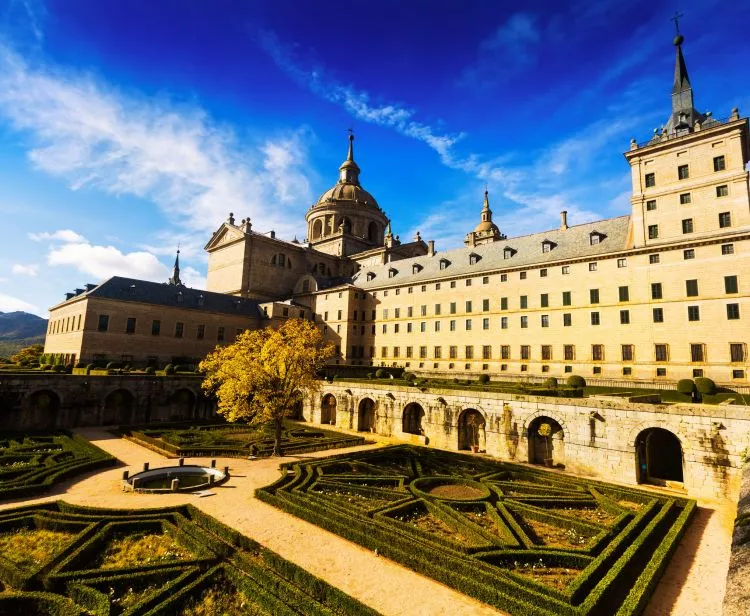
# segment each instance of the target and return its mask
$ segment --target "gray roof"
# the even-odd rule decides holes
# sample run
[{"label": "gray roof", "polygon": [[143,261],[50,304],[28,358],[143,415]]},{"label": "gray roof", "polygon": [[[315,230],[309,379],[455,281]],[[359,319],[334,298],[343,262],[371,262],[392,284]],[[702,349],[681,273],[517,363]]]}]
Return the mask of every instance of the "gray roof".
[{"label": "gray roof", "polygon": [[[540,265],[559,261],[592,258],[626,250],[630,215],[582,224],[564,229],[557,229],[498,241],[474,247],[469,246],[438,253],[433,256],[423,256],[400,260],[386,264],[363,267],[353,278],[353,283],[360,288],[373,288],[423,282],[428,280],[461,276],[479,275],[485,272]],[[601,243],[591,245],[591,233],[600,233]],[[552,243],[552,250],[543,253],[542,243],[546,240]],[[504,258],[506,247],[514,251],[512,257]],[[445,269],[440,270],[440,263],[443,259],[449,262]],[[471,264],[470,257],[473,253],[478,256],[476,263]],[[413,269],[414,264],[421,266],[420,270],[414,274]],[[393,277],[389,277],[389,269],[397,270]],[[373,279],[368,281],[369,273],[375,274]]]},{"label": "gray roof", "polygon": [[128,302],[134,302],[193,310],[240,315],[260,318],[262,313],[257,302],[232,295],[212,292],[180,286],[115,276],[88,291],[80,293],[63,302],[59,306],[75,301],[83,297],[93,297]]}]

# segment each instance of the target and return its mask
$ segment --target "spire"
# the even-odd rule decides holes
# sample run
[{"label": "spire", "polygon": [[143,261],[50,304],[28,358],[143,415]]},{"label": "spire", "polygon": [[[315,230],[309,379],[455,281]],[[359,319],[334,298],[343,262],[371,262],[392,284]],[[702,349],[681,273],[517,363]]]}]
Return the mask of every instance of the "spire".
[{"label": "spire", "polygon": [[694,107],[693,93],[682,49],[684,38],[679,29],[679,19],[683,15],[677,13],[671,18],[675,23],[676,33],[673,39],[673,44],[676,48],[676,53],[673,88],[671,93],[672,101],[672,113],[666,128],[668,134],[690,130],[696,121],[702,121],[703,117]]},{"label": "spire", "polygon": [[173,274],[168,283],[174,286],[184,286],[180,278],[180,274],[179,257],[180,251],[178,246],[175,261],[173,269]]},{"label": "spire", "polygon": [[354,162],[353,145],[354,137],[352,129],[349,129],[349,141],[347,157],[346,159],[339,168],[340,173],[339,184],[350,184],[359,185],[359,174],[360,170],[355,161]]},{"label": "spire", "polygon": [[483,207],[481,213],[481,222],[492,222],[492,212],[489,206],[488,192],[487,187],[484,192],[484,198]]}]

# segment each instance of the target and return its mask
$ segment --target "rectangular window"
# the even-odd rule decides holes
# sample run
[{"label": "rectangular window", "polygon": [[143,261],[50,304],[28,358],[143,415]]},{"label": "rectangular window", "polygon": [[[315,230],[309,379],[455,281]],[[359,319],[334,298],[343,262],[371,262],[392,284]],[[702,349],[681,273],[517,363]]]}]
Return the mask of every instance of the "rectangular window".
[{"label": "rectangular window", "polygon": [[502,345],[501,348],[501,359],[505,360],[509,360],[510,358],[510,349],[511,349],[510,345]]},{"label": "rectangular window", "polygon": [[700,313],[699,306],[688,306],[688,321],[700,321]]},{"label": "rectangular window", "polygon": [[449,308],[450,314],[455,314],[456,312],[456,302],[451,302]]},{"label": "rectangular window", "polygon": [[598,304],[599,302],[599,289],[590,289],[590,303],[593,304]]},{"label": "rectangular window", "polygon": [[630,322],[629,310],[620,310],[620,323],[623,324],[629,324]]},{"label": "rectangular window", "polygon": [[527,328],[528,326],[528,317],[526,316],[521,316],[520,319],[520,327],[523,328]]},{"label": "rectangular window", "polygon": [[455,331],[456,329],[456,320],[450,320],[449,323],[449,330],[451,331]]},{"label": "rectangular window", "polygon": [[567,266],[562,266],[561,270],[563,275],[567,275],[570,274],[570,266],[569,266],[565,265]]},{"label": "rectangular window", "polygon": [[653,308],[653,322],[656,323],[661,323],[664,321],[663,310],[662,308]]},{"label": "rectangular window", "polygon": [[622,361],[629,362],[633,361],[634,353],[634,346],[629,344],[621,346],[622,352]]},{"label": "rectangular window", "polygon": [[730,303],[732,304],[727,304],[726,308],[727,314],[727,319],[731,320],[735,320],[740,319],[740,308],[738,303]]},{"label": "rectangular window", "polygon": [[657,253],[653,254],[649,254],[649,263],[652,264],[658,264],[660,261],[660,255]]},{"label": "rectangular window", "polygon": [[658,239],[659,235],[658,229],[658,225],[654,224],[655,225],[649,225],[648,228],[648,238],[651,239]]},{"label": "rectangular window", "polygon": [[501,274],[500,278],[500,282],[507,282],[507,274]]},{"label": "rectangular window", "polygon": [[472,282],[472,280],[470,279],[466,279],[465,282],[465,286],[471,286]]},{"label": "rectangular window", "polygon": [[408,307],[407,308],[407,318],[412,318],[413,316],[413,308],[414,307],[410,306]]},{"label": "rectangular window", "polygon": [[425,359],[427,356],[427,347],[425,346],[420,346],[419,349],[419,355],[420,359]]},{"label": "rectangular window", "polygon": [[470,319],[466,319],[465,322],[465,329],[466,331],[470,331],[472,328],[472,320]]},{"label": "rectangular window", "polygon": [[718,214],[720,228],[726,228],[731,227],[731,212],[723,212]]},{"label": "rectangular window", "polygon": [[[177,338],[182,338],[184,333],[184,323],[178,321],[175,325],[175,331],[174,336]],[[223,328],[219,328],[222,329],[223,331]],[[223,341],[223,336],[222,339]]]},{"label": "rectangular window", "polygon": [[[394,333],[399,333],[399,324],[397,323],[393,325],[394,329]],[[354,328],[355,332],[356,330],[356,325]]]},{"label": "rectangular window", "polygon": [[439,304],[435,304],[434,310],[434,314],[437,316],[441,315],[441,305]]},{"label": "rectangular window", "polygon": [[654,187],[655,185],[655,173],[651,172],[652,173],[646,173],[644,178],[645,180],[645,187],[647,188]]},{"label": "rectangular window", "polygon": [[420,322],[420,332],[424,333],[425,331],[426,333],[426,322]]},{"label": "rectangular window", "polygon": [[698,287],[698,283],[697,279],[692,279],[690,280],[686,280],[686,295],[689,297],[694,297],[699,295]]},{"label": "rectangular window", "polygon": [[527,278],[527,272],[523,271],[519,273],[519,279],[524,280]]},{"label": "rectangular window", "polygon": [[665,377],[667,376],[667,372],[666,368],[661,367],[656,369],[656,376],[659,377]]},{"label": "rectangular window", "polygon": [[413,347],[409,346],[407,346],[406,349],[406,358],[412,358],[413,354]]},{"label": "rectangular window", "polygon": [[[394,311],[394,318],[398,319],[399,317],[400,319],[400,308],[395,308]],[[357,311],[354,311],[354,320],[356,320]]]},{"label": "rectangular window", "polygon": [[407,333],[412,333],[412,329],[413,325],[412,323],[407,323]]},{"label": "rectangular window", "polygon": [[657,209],[656,200],[647,200],[646,203],[646,210],[649,211],[653,211]]},{"label": "rectangular window", "polygon": [[604,349],[603,345],[599,344],[592,344],[592,361],[604,361]]},{"label": "rectangular window", "polygon": [[704,362],[705,360],[704,344],[700,343],[695,343],[690,344],[691,362]]},{"label": "rectangular window", "polygon": [[625,258],[621,258],[617,259],[617,267],[619,268],[623,268],[627,267],[627,259]]},{"label": "rectangular window", "polygon": [[420,308],[420,312],[421,316],[426,316],[427,314],[427,307],[426,305],[422,305]]},{"label": "rectangular window", "polygon": [[692,233],[694,229],[693,221],[692,217],[688,219],[683,219],[682,222],[682,232],[683,234],[687,234]]},{"label": "rectangular window", "polygon": [[725,293],[729,294],[733,294],[738,293],[738,278],[735,274],[730,276],[724,276]]},{"label": "rectangular window", "polygon": [[574,360],[575,353],[575,349],[574,345],[567,344],[563,346],[563,357],[565,361],[570,361]]},{"label": "rectangular window", "polygon": [[457,357],[457,346],[450,346],[449,349],[449,355],[450,359],[456,359]]},{"label": "rectangular window", "polygon": [[382,324],[382,333],[387,333],[387,324]]},{"label": "rectangular window", "polygon": [[668,344],[654,344],[655,354],[655,361],[660,362],[668,362]]},{"label": "rectangular window", "polygon": [[136,329],[136,318],[132,317],[128,317],[126,323],[126,330],[125,330],[127,334],[134,334]]},{"label": "rectangular window", "polygon": [[742,363],[746,361],[746,345],[743,343],[730,343],[730,361],[733,363]]},{"label": "rectangular window", "polygon": [[434,331],[439,332],[440,330],[440,321],[435,321],[434,327]]},{"label": "rectangular window", "polygon": [[662,299],[663,296],[662,291],[662,283],[651,283],[651,298],[655,300],[658,299]]},{"label": "rectangular window", "polygon": [[488,318],[483,318],[482,322],[483,326],[483,330],[489,330],[490,328],[490,319]]},{"label": "rectangular window", "polygon": [[197,339],[203,339],[205,336],[205,325],[200,323],[197,327],[196,336]]},{"label": "rectangular window", "polygon": [[[456,281],[451,281],[450,284],[450,288],[456,288]],[[440,269],[444,269],[443,264],[443,262],[441,262],[441,266]]]},{"label": "rectangular window", "polygon": [[102,314],[98,318],[97,332],[104,332],[108,331],[109,315]]},{"label": "rectangular window", "polygon": [[713,164],[714,172],[717,172],[725,170],[725,155],[721,155],[713,158]]},{"label": "rectangular window", "polygon": [[490,300],[488,299],[483,299],[482,308],[483,311],[489,311],[490,307]]},{"label": "rectangular window", "polygon": [[547,293],[545,293],[540,295],[540,306],[544,308],[549,306],[549,297]]},{"label": "rectangular window", "polygon": [[489,284],[489,278],[490,277],[486,276],[482,278],[482,283],[485,284]]},{"label": "rectangular window", "polygon": [[566,291],[562,292],[562,305],[565,306],[570,306],[571,304],[571,292],[569,291]]},{"label": "rectangular window", "polygon": [[679,197],[680,203],[681,205],[690,204],[691,202],[691,193],[681,193]]},{"label": "rectangular window", "polygon": [[500,309],[503,310],[507,310],[508,308],[508,299],[507,297],[503,297],[500,301]]},{"label": "rectangular window", "polygon": [[679,165],[677,170],[678,172],[678,179],[681,180],[688,179],[689,177],[689,166],[686,164],[682,165]]},{"label": "rectangular window", "polygon": [[472,345],[469,345],[465,346],[465,359],[473,359],[473,347]]},{"label": "rectangular window", "polygon": [[572,317],[571,313],[563,313],[563,326],[568,327],[572,325]]},{"label": "rectangular window", "polygon": [[400,348],[398,347],[393,347],[393,358],[398,358],[400,354]]},{"label": "rectangular window", "polygon": [[716,187],[716,198],[720,198],[728,196],[728,186],[726,185],[721,185]]},{"label": "rectangular window", "polygon": [[487,360],[491,359],[491,345],[483,345],[482,350],[482,359]]},{"label": "rectangular window", "polygon": [[724,255],[729,255],[734,254],[734,245],[730,243],[731,244],[723,244],[721,247],[721,254]]},{"label": "rectangular window", "polygon": [[433,350],[435,354],[432,356],[436,359],[441,359],[442,351],[442,347],[440,346],[435,346]]},{"label": "rectangular window", "polygon": [[597,271],[597,263],[595,262],[590,262],[588,265],[588,269],[591,273],[593,271]]},{"label": "rectangular window", "polygon": [[[543,268],[541,269],[540,270],[540,277],[547,277],[548,271],[548,269],[547,268]],[[545,246],[549,246],[549,244],[545,244]]]},{"label": "rectangular window", "polygon": [[528,307],[528,299],[526,295],[522,295],[519,299],[520,303],[520,309],[527,309]]},{"label": "rectangular window", "polygon": [[501,320],[501,329],[507,329],[508,327],[508,317],[502,317]]},{"label": "rectangular window", "polygon": [[225,328],[223,327],[218,327],[217,332],[217,341],[221,342],[224,341],[225,337]]},{"label": "rectangular window", "polygon": [[541,327],[545,328],[549,327],[549,315],[541,315]]},{"label": "rectangular window", "polygon": [[530,358],[530,346],[528,345],[521,345],[520,349],[521,357],[522,360],[529,360]]},{"label": "rectangular window", "polygon": [[683,251],[683,256],[684,260],[690,260],[695,258],[695,253],[694,249],[687,249]]},{"label": "rectangular window", "polygon": [[619,302],[625,302],[629,301],[629,287],[627,286],[620,286],[618,289]]},{"label": "rectangular window", "polygon": [[551,361],[552,359],[552,346],[550,345],[542,345],[541,348],[541,357],[543,361]]},{"label": "rectangular window", "polygon": [[157,336],[160,335],[161,320],[153,320],[152,323],[152,332],[151,332],[153,336]]},{"label": "rectangular window", "polygon": [[596,326],[600,325],[600,313],[598,312],[591,312],[590,314],[591,324],[592,326]]}]

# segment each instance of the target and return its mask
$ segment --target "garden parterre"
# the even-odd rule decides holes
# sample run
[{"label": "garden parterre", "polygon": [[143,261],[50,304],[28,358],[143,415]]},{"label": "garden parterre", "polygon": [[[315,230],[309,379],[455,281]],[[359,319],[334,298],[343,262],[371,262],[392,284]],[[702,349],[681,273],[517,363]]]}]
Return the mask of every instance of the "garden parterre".
[{"label": "garden parterre", "polygon": [[486,458],[406,446],[395,447],[287,465],[277,483],[256,491],[257,497],[516,616],[639,614],[644,608],[693,514],[696,502],[500,462]]}]

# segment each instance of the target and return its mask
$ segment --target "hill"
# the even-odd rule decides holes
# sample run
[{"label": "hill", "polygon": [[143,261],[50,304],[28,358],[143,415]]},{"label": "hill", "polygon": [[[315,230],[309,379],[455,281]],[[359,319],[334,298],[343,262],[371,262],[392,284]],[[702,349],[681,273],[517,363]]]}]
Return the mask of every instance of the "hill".
[{"label": "hill", "polygon": [[5,313],[0,313],[0,356],[7,357],[15,353],[21,348],[38,343],[43,343],[48,321],[36,315],[20,311]]}]

